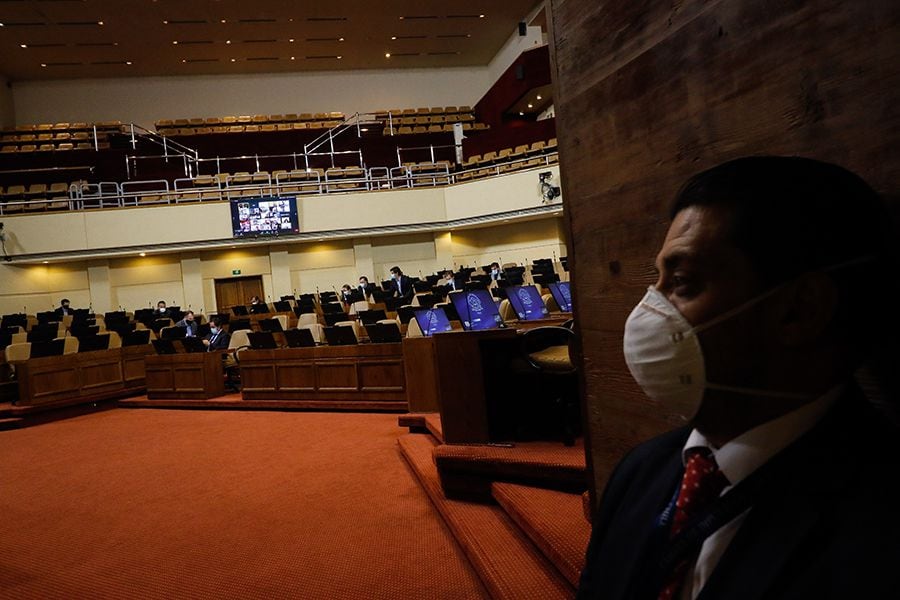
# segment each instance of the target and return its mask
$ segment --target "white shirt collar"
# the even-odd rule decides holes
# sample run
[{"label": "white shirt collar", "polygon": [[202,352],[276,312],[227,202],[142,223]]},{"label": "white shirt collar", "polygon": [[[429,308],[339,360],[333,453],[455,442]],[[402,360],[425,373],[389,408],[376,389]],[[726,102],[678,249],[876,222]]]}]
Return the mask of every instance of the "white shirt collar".
[{"label": "white shirt collar", "polygon": [[687,450],[700,447],[708,448],[712,453],[720,469],[733,487],[815,426],[838,399],[843,391],[844,386],[840,385],[831,389],[818,399],[775,419],[762,424],[738,436],[717,449],[696,429],[692,431],[683,449],[683,462],[687,463]]}]

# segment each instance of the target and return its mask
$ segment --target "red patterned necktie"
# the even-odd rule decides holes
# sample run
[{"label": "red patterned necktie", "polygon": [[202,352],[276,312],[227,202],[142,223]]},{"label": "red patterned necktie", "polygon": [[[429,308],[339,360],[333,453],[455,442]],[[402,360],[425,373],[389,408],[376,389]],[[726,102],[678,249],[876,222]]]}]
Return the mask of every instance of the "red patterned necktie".
[{"label": "red patterned necktie", "polygon": [[[709,507],[715,499],[719,497],[723,489],[729,485],[728,480],[720,470],[709,450],[705,448],[690,449],[676,505],[670,536],[675,537],[689,521]],[[672,600],[676,597],[684,582],[691,559],[685,559],[678,564],[667,577],[657,600]]]}]

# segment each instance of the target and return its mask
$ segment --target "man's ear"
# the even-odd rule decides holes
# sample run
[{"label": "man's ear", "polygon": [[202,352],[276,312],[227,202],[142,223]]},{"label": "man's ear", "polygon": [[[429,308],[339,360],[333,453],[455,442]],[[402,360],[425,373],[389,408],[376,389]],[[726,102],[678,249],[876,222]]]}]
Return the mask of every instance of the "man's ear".
[{"label": "man's ear", "polygon": [[785,290],[784,307],[781,324],[781,340],[786,346],[800,347],[820,341],[832,324],[837,310],[838,302],[838,290],[832,278],[823,273],[810,273],[799,278],[796,283]]}]

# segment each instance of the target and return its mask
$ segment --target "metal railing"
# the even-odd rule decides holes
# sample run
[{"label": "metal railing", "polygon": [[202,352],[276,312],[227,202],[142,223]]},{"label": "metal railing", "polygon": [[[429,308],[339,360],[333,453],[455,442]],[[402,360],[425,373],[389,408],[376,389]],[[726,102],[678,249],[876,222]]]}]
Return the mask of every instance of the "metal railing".
[{"label": "metal railing", "polygon": [[162,179],[156,180],[117,182],[78,182],[70,186],[67,199],[55,198],[24,199],[4,196],[0,205],[0,215],[42,211],[127,207],[161,204],[175,204],[229,200],[236,197],[251,196],[288,196],[354,193],[392,189],[406,189],[422,187],[439,187],[536,168],[545,168],[557,162],[559,154],[555,151],[454,171],[449,162],[421,163],[406,166],[338,169],[299,169],[269,173],[207,175],[175,179],[172,183]]}]

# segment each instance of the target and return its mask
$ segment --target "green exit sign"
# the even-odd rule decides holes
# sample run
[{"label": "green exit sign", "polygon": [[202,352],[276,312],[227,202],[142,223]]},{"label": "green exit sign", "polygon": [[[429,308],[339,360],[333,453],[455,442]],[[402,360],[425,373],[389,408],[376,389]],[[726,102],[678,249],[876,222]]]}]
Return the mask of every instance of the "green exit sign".
[{"label": "green exit sign", "polygon": [[241,274],[241,270],[239,269],[235,269],[233,270],[232,271],[232,275],[239,275]]}]

